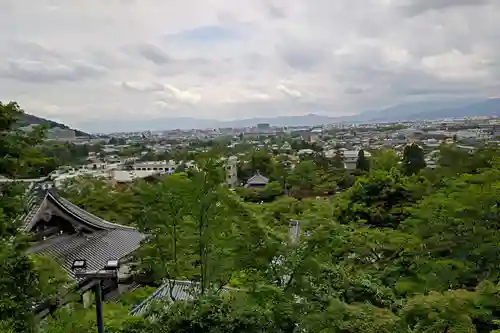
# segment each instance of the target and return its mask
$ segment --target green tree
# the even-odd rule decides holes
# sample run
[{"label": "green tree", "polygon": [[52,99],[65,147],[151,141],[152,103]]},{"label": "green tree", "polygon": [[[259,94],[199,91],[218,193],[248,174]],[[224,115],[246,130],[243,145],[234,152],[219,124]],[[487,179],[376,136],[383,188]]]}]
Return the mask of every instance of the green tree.
[{"label": "green tree", "polygon": [[247,180],[258,172],[263,175],[267,177],[271,176],[275,170],[275,164],[272,155],[268,152],[264,150],[255,150],[250,152],[244,162],[240,163],[238,170],[238,177],[244,181]]},{"label": "green tree", "polygon": [[[85,308],[80,304],[71,304],[63,308],[58,309],[53,316],[47,318],[46,322],[40,329],[41,333],[94,333],[96,329],[95,306]],[[129,316],[130,308],[119,303],[104,302],[103,307],[103,317],[106,332],[113,333],[128,333],[151,332],[153,328],[146,318],[138,316]]]},{"label": "green tree", "polygon": [[38,287],[41,292],[42,301],[46,301],[52,308],[59,306],[69,299],[70,301],[73,294],[75,283],[69,277],[66,271],[53,259],[46,256],[34,255],[31,258],[33,262],[36,273],[37,271]]},{"label": "green tree", "polygon": [[496,276],[497,269],[500,265],[497,243],[500,239],[500,235],[496,227],[500,221],[500,212],[498,202],[500,195],[500,170],[489,170],[477,175],[464,175],[456,179],[448,181],[445,187],[421,200],[419,204],[411,209],[411,216],[401,225],[404,229],[422,238],[427,253],[437,258],[445,258],[447,265],[440,268],[442,274],[434,276],[439,271],[436,266],[428,268],[427,281],[444,288],[451,286],[475,286],[481,281]]},{"label": "green tree", "polygon": [[426,167],[426,161],[425,163],[424,153],[421,147],[414,143],[406,146],[403,153],[402,164],[404,170],[406,174],[411,175],[418,173],[421,170]]},{"label": "green tree", "polygon": [[371,160],[372,162],[372,169],[378,170],[389,171],[393,168],[397,167],[400,159],[396,153],[391,149],[382,149],[374,152]]},{"label": "green tree", "polygon": [[226,285],[231,279],[233,273],[254,267],[260,267],[271,255],[266,244],[268,236],[260,221],[243,205],[235,195],[221,184],[223,177],[222,169],[211,160],[203,162],[201,171],[193,171],[191,177],[181,174],[168,176],[161,185],[148,190],[141,199],[146,209],[139,223],[139,228],[153,235],[138,254],[142,270],[153,273],[155,280],[187,279],[200,282],[203,294],[212,288]]},{"label": "green tree", "polygon": [[334,218],[341,223],[365,223],[370,226],[385,227],[396,227],[407,215],[407,208],[416,202],[421,197],[421,193],[416,188],[412,188],[412,181],[394,168],[389,174],[383,171],[375,171],[368,177],[359,178],[354,186],[341,194],[338,198],[336,205],[337,205]]},{"label": "green tree", "polygon": [[158,319],[158,327],[162,327],[162,332],[168,333],[172,332],[231,332],[235,333],[242,332],[293,332],[296,326],[297,319],[294,315],[292,300],[277,289],[266,288],[266,289],[250,293],[227,293],[223,295],[208,295],[192,302],[180,303],[174,305]]},{"label": "green tree", "polygon": [[53,170],[48,167],[51,163],[41,154],[41,150],[38,148],[45,138],[46,128],[42,126],[37,126],[31,132],[26,133],[16,127],[18,120],[24,112],[16,102],[10,102],[4,105],[0,100],[0,173],[13,178],[32,177],[37,177],[42,175],[46,175]]},{"label": "green tree", "polygon": [[440,293],[436,292],[432,292],[426,295],[418,295],[408,299],[401,310],[400,315],[401,326],[406,327],[413,332],[485,332],[489,332],[495,326],[486,324],[494,320],[491,310],[499,305],[498,287],[488,282],[480,284],[475,290],[451,290]]},{"label": "green tree", "polygon": [[292,191],[294,192],[304,190],[312,190],[316,184],[317,180],[317,168],[314,162],[310,160],[302,161],[296,165],[288,179],[289,184],[293,187]]},{"label": "green tree", "polygon": [[[63,184],[61,193],[66,199],[95,215],[108,221],[128,225],[135,225],[142,212],[141,202],[139,200],[139,194],[135,192],[136,187],[126,187],[114,186],[105,179],[88,176],[83,176],[70,179]],[[144,182],[144,186],[149,186]]]},{"label": "green tree", "polygon": [[344,157],[342,152],[340,149],[336,149],[335,154],[332,160],[332,163],[331,163],[333,167],[339,169],[343,169],[345,168],[344,163]]},{"label": "green tree", "polygon": [[[42,300],[42,294],[39,283],[39,278],[33,260],[27,255],[28,245],[27,238],[18,229],[19,216],[23,213],[25,187],[17,183],[0,183],[0,327],[7,332],[35,332],[35,320],[32,309],[34,305]],[[43,130],[39,129],[26,135],[19,131],[15,130],[15,124],[22,111],[16,103],[12,102],[7,104],[0,103],[0,174],[5,174],[12,177],[16,177],[28,174],[23,168],[33,168],[40,160],[40,154],[34,147],[43,140]]]},{"label": "green tree", "polygon": [[370,161],[365,157],[364,150],[360,150],[358,154],[358,156],[356,164],[356,169],[364,171],[368,171],[370,168]]},{"label": "green tree", "polygon": [[305,317],[302,325],[307,332],[354,332],[377,333],[381,333],[404,332],[404,330],[398,330],[398,316],[389,310],[376,307],[370,304],[347,304],[336,299],[332,299],[328,304],[324,311],[309,314]]}]

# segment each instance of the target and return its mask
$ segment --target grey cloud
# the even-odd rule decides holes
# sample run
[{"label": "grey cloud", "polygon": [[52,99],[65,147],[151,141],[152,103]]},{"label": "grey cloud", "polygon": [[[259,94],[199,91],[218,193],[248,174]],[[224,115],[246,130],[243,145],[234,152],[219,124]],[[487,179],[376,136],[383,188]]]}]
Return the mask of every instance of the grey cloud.
[{"label": "grey cloud", "polygon": [[344,92],[345,93],[349,95],[356,95],[365,93],[365,92],[369,90],[366,88],[356,87],[352,87],[352,86],[345,89]]},{"label": "grey cloud", "polygon": [[162,91],[165,89],[163,84],[162,84],[155,82],[151,82],[146,83],[140,82],[134,82],[123,81],[120,85],[122,88],[127,90],[141,92],[155,92]]},{"label": "grey cloud", "polygon": [[30,83],[43,83],[67,81],[78,81],[90,78],[97,78],[102,76],[109,72],[107,68],[84,62],[85,61],[75,61],[68,64],[64,64],[46,63],[41,61],[31,60],[10,60],[5,68],[0,70],[0,74],[6,77],[13,79]]},{"label": "grey cloud", "polygon": [[414,16],[419,15],[427,11],[432,10],[441,10],[452,7],[461,6],[477,6],[486,5],[492,3],[496,0],[412,0],[411,3],[401,7],[404,13],[410,16]]},{"label": "grey cloud", "polygon": [[155,73],[162,76],[176,76],[178,75],[195,73],[199,76],[205,78],[212,78],[223,73],[226,68],[220,66],[221,61],[218,63],[209,59],[201,57],[194,57],[192,58],[186,58],[182,59],[172,58],[170,62],[156,68]]},{"label": "grey cloud", "polygon": [[276,48],[279,55],[287,65],[296,70],[311,70],[325,59],[328,51],[323,47],[309,43],[294,41],[290,40],[290,41],[283,42],[277,45]]},{"label": "grey cloud", "polygon": [[150,44],[142,44],[137,46],[137,48],[140,55],[146,59],[158,65],[163,65],[168,63],[172,61],[172,59],[165,51],[158,47],[154,45]]},{"label": "grey cloud", "polygon": [[402,73],[390,79],[390,88],[393,94],[397,96],[419,96],[423,97],[430,96],[454,96],[458,98],[463,97],[480,95],[485,93],[491,87],[491,83],[485,82],[479,84],[475,82],[459,81],[452,82],[450,81],[443,81],[430,75],[408,71],[407,73]]},{"label": "grey cloud", "polygon": [[454,88],[434,88],[422,87],[420,88],[408,88],[403,90],[405,94],[409,95],[418,96],[424,96],[447,95],[456,95],[466,93],[471,93],[471,87],[466,87],[458,88],[452,89]]},{"label": "grey cloud", "polygon": [[269,62],[269,59],[264,56],[263,55],[256,52],[250,52],[252,53],[243,56],[243,60],[245,64],[249,70],[261,70],[267,66]]},{"label": "grey cloud", "polygon": [[282,7],[277,6],[271,3],[270,2],[267,6],[268,12],[271,18],[279,19],[286,18],[286,10]]},{"label": "grey cloud", "polygon": [[24,57],[22,56],[28,57],[32,59],[62,59],[64,56],[59,52],[55,50],[42,45],[42,44],[34,41],[22,40],[14,40],[9,43],[9,48],[10,46],[19,58],[19,56]]}]

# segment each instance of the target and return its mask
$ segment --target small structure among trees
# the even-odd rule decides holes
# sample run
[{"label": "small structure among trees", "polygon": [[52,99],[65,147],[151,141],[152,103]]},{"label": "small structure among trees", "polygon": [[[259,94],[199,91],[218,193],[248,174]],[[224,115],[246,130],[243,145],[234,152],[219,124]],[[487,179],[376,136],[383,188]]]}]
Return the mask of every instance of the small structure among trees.
[{"label": "small structure among trees", "polygon": [[257,173],[248,180],[245,185],[246,188],[262,188],[266,186],[269,182],[269,179],[263,176],[257,171]]}]

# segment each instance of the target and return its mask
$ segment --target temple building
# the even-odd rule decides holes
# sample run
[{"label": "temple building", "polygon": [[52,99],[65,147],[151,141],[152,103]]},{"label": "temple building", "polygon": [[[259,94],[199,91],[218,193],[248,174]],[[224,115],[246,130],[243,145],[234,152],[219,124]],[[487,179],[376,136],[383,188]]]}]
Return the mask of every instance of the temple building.
[{"label": "temple building", "polygon": [[255,189],[263,188],[269,183],[269,179],[263,176],[258,172],[256,174],[249,179],[248,180],[246,183],[245,187],[248,188],[257,188]]},{"label": "temple building", "polygon": [[[72,267],[75,260],[85,260],[89,271],[98,271],[104,269],[109,260],[118,260],[121,264],[116,278],[104,282],[102,286],[104,299],[110,299],[129,289],[133,284],[128,273],[127,262],[131,255],[140,245],[145,236],[134,228],[113,223],[104,220],[86,211],[60,196],[55,189],[48,183],[39,183],[33,187],[28,196],[28,213],[22,217],[22,227],[23,231],[33,236],[29,252],[35,254],[48,256],[60,264],[70,278],[75,279],[79,293],[82,295],[82,301],[87,300],[92,287],[96,282],[89,279],[75,277]],[[40,306],[35,312],[47,312],[51,310]]]}]

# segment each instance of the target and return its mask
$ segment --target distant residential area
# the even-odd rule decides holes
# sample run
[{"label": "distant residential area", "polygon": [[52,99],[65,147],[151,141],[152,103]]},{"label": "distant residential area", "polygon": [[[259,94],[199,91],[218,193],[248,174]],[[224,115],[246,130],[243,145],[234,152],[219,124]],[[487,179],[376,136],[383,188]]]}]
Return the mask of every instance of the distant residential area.
[{"label": "distant residential area", "polygon": [[[54,128],[48,131],[47,140],[77,147],[83,150],[82,155],[70,165],[61,166],[52,172],[50,177],[58,184],[66,179],[83,175],[88,175],[105,178],[112,182],[125,183],[140,179],[182,171],[196,167],[195,156],[216,150],[220,162],[226,166],[227,175],[226,182],[229,187],[243,187],[253,174],[238,169],[251,163],[252,154],[268,154],[275,161],[286,162],[287,168],[292,170],[302,161],[318,159],[332,160],[340,156],[343,169],[356,170],[359,153],[363,151],[364,157],[369,159],[373,152],[383,149],[392,151],[398,155],[402,154],[408,144],[418,144],[424,152],[426,167],[433,168],[437,166],[440,146],[447,145],[472,153],[479,147],[486,145],[498,145],[500,141],[500,120],[493,118],[478,118],[449,121],[435,121],[354,125],[343,124],[308,127],[275,127],[265,123],[249,128],[234,129],[230,128],[199,130],[175,130],[160,132],[145,132],[117,133],[93,138],[83,137],[76,137],[73,130]],[[273,178],[273,174],[264,166],[262,171],[255,168],[252,172],[258,172],[269,180]]]}]

